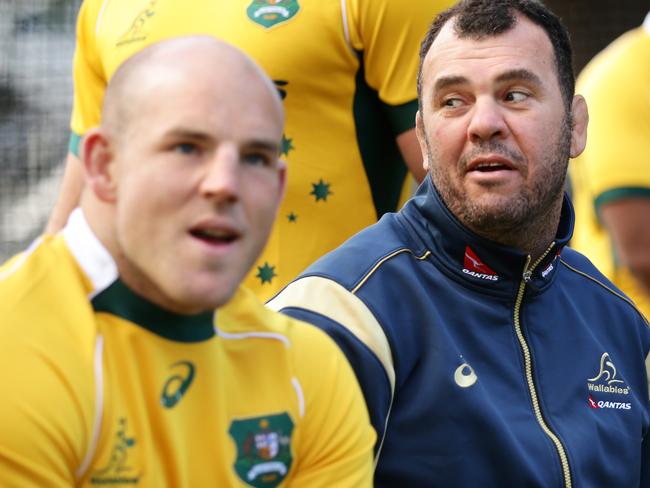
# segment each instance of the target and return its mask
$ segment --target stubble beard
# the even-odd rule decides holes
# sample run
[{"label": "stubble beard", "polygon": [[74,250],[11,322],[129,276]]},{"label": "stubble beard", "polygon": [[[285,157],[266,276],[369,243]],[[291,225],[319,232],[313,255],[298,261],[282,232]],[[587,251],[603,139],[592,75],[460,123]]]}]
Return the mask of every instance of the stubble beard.
[{"label": "stubble beard", "polygon": [[[546,158],[539,162],[535,179],[529,186],[521,187],[515,194],[503,197],[497,200],[493,199],[486,204],[468,197],[463,188],[454,184],[448,174],[441,170],[427,139],[427,150],[433,183],[445,204],[461,223],[478,235],[487,239],[534,253],[541,241],[551,242],[556,232],[560,214],[570,151],[571,135],[569,116],[566,116],[556,142]],[[489,141],[478,147],[480,151],[501,154],[514,160],[518,156],[513,154],[499,143],[494,141]],[[464,163],[460,161],[458,166],[462,169]]]}]

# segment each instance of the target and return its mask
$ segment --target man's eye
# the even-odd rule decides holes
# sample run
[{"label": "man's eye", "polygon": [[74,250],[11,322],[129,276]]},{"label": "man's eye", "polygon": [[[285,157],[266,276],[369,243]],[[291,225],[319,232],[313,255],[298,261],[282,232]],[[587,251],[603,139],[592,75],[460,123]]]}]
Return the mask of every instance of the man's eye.
[{"label": "man's eye", "polygon": [[269,166],[271,162],[271,158],[264,154],[254,153],[249,154],[242,155],[242,161],[247,164],[251,165],[260,166]]},{"label": "man's eye", "polygon": [[446,107],[453,108],[457,108],[461,106],[462,104],[462,100],[458,98],[448,98],[443,101],[443,106]]},{"label": "man's eye", "polygon": [[195,144],[191,143],[181,143],[173,145],[173,149],[174,151],[181,154],[187,155],[196,153],[198,151],[198,147]]},{"label": "man's eye", "polygon": [[511,91],[506,94],[505,99],[506,101],[513,102],[520,102],[524,101],[528,98],[528,94],[520,91]]}]

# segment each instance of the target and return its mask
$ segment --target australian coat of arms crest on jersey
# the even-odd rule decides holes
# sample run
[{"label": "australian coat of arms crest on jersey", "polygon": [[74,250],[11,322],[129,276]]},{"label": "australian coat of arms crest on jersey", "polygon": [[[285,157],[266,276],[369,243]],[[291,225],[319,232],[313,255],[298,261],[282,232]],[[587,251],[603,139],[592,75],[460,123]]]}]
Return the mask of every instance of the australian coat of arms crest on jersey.
[{"label": "australian coat of arms crest on jersey", "polygon": [[234,465],[235,470],[240,479],[249,485],[258,488],[270,488],[278,486],[284,479],[288,473],[292,463],[291,444],[291,437],[294,425],[287,412],[281,414],[234,420],[230,425],[229,433],[234,440],[237,447],[237,456]]},{"label": "australian coat of arms crest on jersey", "polygon": [[252,21],[268,29],[291,19],[296,15],[300,8],[297,0],[253,0],[247,9],[247,15]]}]

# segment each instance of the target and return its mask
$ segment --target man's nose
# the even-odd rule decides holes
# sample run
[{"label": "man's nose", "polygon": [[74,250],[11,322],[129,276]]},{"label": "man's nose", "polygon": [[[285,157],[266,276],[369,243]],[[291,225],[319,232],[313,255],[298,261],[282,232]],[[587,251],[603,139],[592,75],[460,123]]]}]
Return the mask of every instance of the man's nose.
[{"label": "man's nose", "polygon": [[223,144],[218,147],[210,158],[205,163],[206,167],[200,185],[200,192],[204,197],[212,199],[218,202],[234,201],[238,198],[240,181],[240,169],[241,171],[239,152],[237,148],[233,145]]},{"label": "man's nose", "polygon": [[509,131],[505,118],[504,109],[497,101],[490,97],[482,97],[477,99],[471,114],[471,119],[468,128],[468,139],[472,142],[488,141],[495,138],[502,139],[508,135]]}]

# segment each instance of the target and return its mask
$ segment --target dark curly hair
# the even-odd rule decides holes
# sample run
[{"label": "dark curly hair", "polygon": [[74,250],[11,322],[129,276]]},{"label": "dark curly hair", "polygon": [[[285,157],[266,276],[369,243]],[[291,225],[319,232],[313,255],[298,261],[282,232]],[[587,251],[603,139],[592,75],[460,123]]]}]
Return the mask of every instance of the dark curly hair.
[{"label": "dark curly hair", "polygon": [[436,16],[421,44],[417,82],[418,98],[420,109],[422,108],[422,68],[424,60],[432,44],[442,28],[449,20],[453,18],[455,34],[461,38],[480,39],[501,34],[513,28],[517,22],[516,14],[520,13],[545,30],[553,48],[559,84],[567,112],[570,112],[575,86],[575,76],[572,63],[572,51],[568,31],[559,18],[538,0],[463,0]]}]

